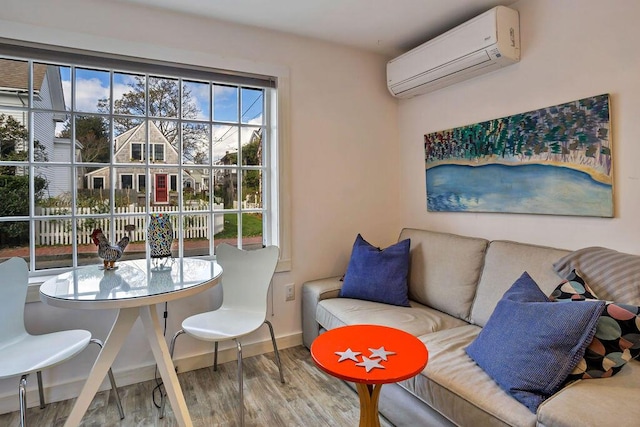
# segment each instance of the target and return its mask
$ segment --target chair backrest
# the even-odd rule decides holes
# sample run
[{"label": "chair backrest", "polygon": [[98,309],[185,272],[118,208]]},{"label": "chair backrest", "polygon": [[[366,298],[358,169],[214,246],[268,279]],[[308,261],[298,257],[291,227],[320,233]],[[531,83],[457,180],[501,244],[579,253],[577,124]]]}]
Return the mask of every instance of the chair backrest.
[{"label": "chair backrest", "polygon": [[216,251],[216,260],[223,269],[222,280],[223,299],[221,308],[231,309],[235,308],[254,311],[264,311],[266,317],[267,303],[267,296],[270,285],[278,261],[279,251],[278,246],[269,246],[261,249],[245,251],[224,243],[217,246]]},{"label": "chair backrest", "polygon": [[3,343],[26,333],[24,322],[24,312],[28,283],[28,267],[25,261],[21,258],[14,257],[0,264],[0,312],[2,315],[3,322],[0,328],[0,348]]}]

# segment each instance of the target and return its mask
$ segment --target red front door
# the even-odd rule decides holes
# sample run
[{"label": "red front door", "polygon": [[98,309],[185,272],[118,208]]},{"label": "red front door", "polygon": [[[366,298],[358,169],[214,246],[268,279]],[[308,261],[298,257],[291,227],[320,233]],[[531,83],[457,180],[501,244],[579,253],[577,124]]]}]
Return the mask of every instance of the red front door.
[{"label": "red front door", "polygon": [[155,174],[155,203],[167,203],[168,201],[167,174]]}]

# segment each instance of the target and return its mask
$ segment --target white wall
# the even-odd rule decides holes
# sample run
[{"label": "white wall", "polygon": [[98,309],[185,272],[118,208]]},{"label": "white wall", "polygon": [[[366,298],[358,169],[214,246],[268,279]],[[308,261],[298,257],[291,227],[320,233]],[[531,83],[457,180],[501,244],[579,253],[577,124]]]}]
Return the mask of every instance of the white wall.
[{"label": "white wall", "polygon": [[[396,239],[400,229],[397,117],[397,102],[388,95],[385,86],[385,58],[374,54],[313,40],[190,16],[184,16],[113,2],[85,0],[4,0],[0,12],[0,36],[136,56],[280,75],[289,83],[289,167],[291,214],[292,268],[290,272],[278,273],[274,281],[274,316],[271,320],[283,346],[300,343],[300,285],[307,280],[344,273],[353,241],[358,232],[377,245],[385,246]],[[106,338],[115,313],[71,311],[48,307],[40,303],[29,303],[26,310],[26,322],[33,333],[76,327],[89,328],[97,338]],[[126,384],[153,375],[153,357],[138,322],[113,366],[119,383]],[[78,359],[44,373],[45,386],[83,379],[97,353],[94,349],[85,351]],[[170,303],[167,336],[171,338],[184,317],[215,305],[215,291],[208,291],[207,295]],[[17,410],[17,379],[0,381],[0,411]],[[184,338],[176,352],[179,358],[212,350],[208,346]],[[64,397],[68,390],[77,390],[81,383],[77,381],[62,390],[48,390],[48,400]],[[297,299],[293,302],[284,302],[284,284],[295,283]],[[264,331],[248,341],[265,341],[269,334]],[[37,394],[28,396],[32,404],[37,403]],[[270,344],[258,348],[270,349]],[[32,377],[31,390],[36,385]]]},{"label": "white wall", "polygon": [[[520,11],[522,61],[517,64],[495,72],[436,92],[400,102],[398,114],[401,151],[402,225],[445,231],[494,239],[507,239],[570,249],[594,245],[605,246],[629,253],[640,253],[640,109],[640,24],[640,3],[635,0],[522,0],[510,6]],[[510,214],[468,213],[429,213],[426,209],[423,136],[427,133],[537,109],[608,92],[611,100],[614,188],[614,219]]]}]

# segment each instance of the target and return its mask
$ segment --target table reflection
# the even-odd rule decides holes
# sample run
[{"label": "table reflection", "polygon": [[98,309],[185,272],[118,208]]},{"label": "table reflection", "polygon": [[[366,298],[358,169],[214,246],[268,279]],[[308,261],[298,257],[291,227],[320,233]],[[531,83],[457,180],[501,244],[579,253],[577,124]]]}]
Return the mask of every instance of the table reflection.
[{"label": "table reflection", "polygon": [[218,274],[220,268],[215,262],[201,259],[184,258],[178,259],[162,268],[157,268],[147,259],[123,261],[119,262],[116,269],[106,270],[100,265],[95,265],[80,267],[58,276],[53,280],[47,281],[41,288],[41,292],[51,297],[69,300],[82,300],[107,301],[146,297],[168,293],[202,284]]}]

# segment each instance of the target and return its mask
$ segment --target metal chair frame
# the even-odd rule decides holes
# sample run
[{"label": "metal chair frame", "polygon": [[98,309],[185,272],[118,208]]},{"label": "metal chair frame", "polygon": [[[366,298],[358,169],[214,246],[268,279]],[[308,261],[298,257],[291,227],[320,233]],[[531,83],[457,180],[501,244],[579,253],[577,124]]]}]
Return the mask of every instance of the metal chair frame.
[{"label": "metal chair frame", "polygon": [[[216,310],[195,315],[183,320],[181,329],[174,334],[170,346],[170,355],[173,360],[176,341],[179,335],[186,334],[197,339],[214,342],[214,358],[213,369],[217,372],[218,352],[219,341],[235,340],[237,350],[239,414],[240,425],[244,427],[243,368],[242,346],[240,338],[257,330],[264,324],[268,325],[281,383],[285,382],[272,323],[266,319],[267,309],[267,296],[277,262],[279,251],[275,245],[256,250],[244,251],[227,244],[221,244],[216,248],[217,260],[223,269],[222,283],[223,293],[222,306]],[[166,397],[163,392],[159,418],[164,418]]]}]

